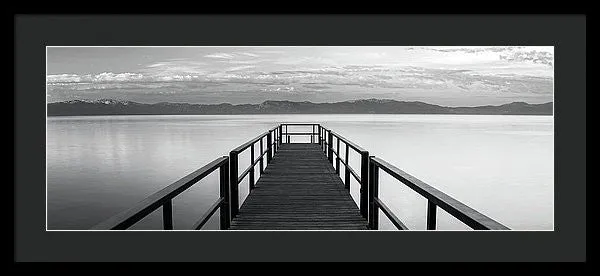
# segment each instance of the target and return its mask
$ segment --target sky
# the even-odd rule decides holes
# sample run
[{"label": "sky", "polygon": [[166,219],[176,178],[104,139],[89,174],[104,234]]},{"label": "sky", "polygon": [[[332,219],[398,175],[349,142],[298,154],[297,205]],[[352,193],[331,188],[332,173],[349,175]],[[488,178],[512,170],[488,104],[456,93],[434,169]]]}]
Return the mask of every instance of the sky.
[{"label": "sky", "polygon": [[109,99],[126,100],[144,103],[177,102],[210,104],[219,103],[244,104],[275,100],[330,102],[372,98],[405,101],[418,101],[447,106],[495,105],[513,102],[544,103],[553,101],[554,50],[552,46],[364,46],[337,46],[331,47],[313,46],[307,47],[47,47],[47,101],[52,102],[81,99]]}]

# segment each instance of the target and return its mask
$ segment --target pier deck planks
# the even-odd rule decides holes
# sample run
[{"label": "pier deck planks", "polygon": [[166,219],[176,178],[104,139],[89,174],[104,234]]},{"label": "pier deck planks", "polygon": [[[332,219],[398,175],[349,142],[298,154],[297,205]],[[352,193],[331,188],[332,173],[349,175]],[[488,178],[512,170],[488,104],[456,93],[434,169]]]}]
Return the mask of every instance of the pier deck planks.
[{"label": "pier deck planks", "polygon": [[315,144],[283,143],[258,180],[255,186],[240,208],[239,214],[233,219],[230,229],[235,230],[367,230],[367,221],[360,214],[359,209],[325,155],[320,145]]}]

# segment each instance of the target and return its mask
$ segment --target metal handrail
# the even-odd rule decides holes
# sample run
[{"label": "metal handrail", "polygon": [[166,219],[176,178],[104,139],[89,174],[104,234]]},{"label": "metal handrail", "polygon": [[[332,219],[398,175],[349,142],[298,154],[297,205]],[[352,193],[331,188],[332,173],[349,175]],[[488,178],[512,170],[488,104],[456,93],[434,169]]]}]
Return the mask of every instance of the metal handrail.
[{"label": "metal handrail", "polygon": [[[212,215],[219,207],[223,210],[229,210],[229,188],[227,176],[229,168],[229,158],[225,156],[218,158],[206,165],[182,178],[170,185],[151,195],[130,208],[98,224],[91,228],[93,230],[122,230],[128,228],[157,209],[163,206],[163,229],[168,230],[173,229],[172,212],[172,199],[214,171],[220,169],[220,197],[217,201],[206,213]],[[229,212],[221,212],[221,229],[225,229],[229,228]],[[196,224],[197,229],[204,225],[205,222]]]},{"label": "metal handrail", "polygon": [[[267,158],[266,163],[270,163],[275,152],[278,148],[278,135],[280,135],[280,127],[278,126],[272,128],[232,150],[229,155],[230,163],[230,180],[231,202],[230,206],[232,219],[239,213],[239,183],[241,183],[246,176],[249,176],[249,187],[250,193],[255,187],[255,165],[260,164],[259,177],[264,173],[264,162],[263,160],[266,153]],[[238,160],[239,154],[246,150],[246,149],[250,148],[250,165],[238,176]],[[259,157],[255,160],[255,145],[258,141],[260,144],[260,152]],[[263,141],[266,136],[267,149],[264,151]]]},{"label": "metal handrail", "polygon": [[427,217],[427,230],[436,230],[436,207],[438,206],[456,218],[470,227],[477,230],[509,230],[509,228],[466,205],[441,191],[440,191],[409,174],[401,170],[395,166],[375,156],[370,156],[369,181],[369,198],[370,208],[369,225],[371,229],[378,229],[378,209],[380,208],[387,217],[395,224],[398,229],[408,229],[404,225],[390,210],[381,200],[378,196],[378,188],[379,184],[378,177],[378,169],[380,168],[387,173],[424,197],[428,200]]},{"label": "metal handrail", "polygon": [[[321,124],[313,123],[282,123],[278,126],[280,134],[279,138],[281,139],[280,143],[283,143],[283,140],[290,144],[290,136],[310,136],[311,141],[310,142],[310,143],[314,143],[315,139],[314,138],[319,134],[315,131],[315,127],[319,128]],[[288,132],[288,126],[310,126],[312,127],[311,132]],[[283,128],[283,127],[285,127],[285,132]],[[283,137],[287,137],[284,140]]]},{"label": "metal handrail", "polygon": [[[334,165],[334,155],[336,156],[335,161],[335,170],[338,175],[340,171],[340,163],[344,165],[344,184],[346,189],[350,192],[350,176],[352,175],[360,184],[359,192],[360,192],[359,206],[361,214],[364,218],[368,218],[368,199],[367,188],[368,162],[369,152],[341,135],[325,127],[320,126],[319,135],[319,140],[322,144],[329,161]],[[349,164],[349,150],[352,149],[360,155],[361,161],[360,177],[357,173]],[[341,160],[340,149],[340,141],[345,144],[345,160]],[[335,151],[333,147],[334,136],[336,139],[337,143]],[[329,135],[325,135],[326,132]]]}]

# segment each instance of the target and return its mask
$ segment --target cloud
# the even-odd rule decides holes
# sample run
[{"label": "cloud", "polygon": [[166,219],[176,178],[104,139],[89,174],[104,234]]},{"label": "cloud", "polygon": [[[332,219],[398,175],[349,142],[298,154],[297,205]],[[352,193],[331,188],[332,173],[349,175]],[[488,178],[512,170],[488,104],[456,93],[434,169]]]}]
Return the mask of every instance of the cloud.
[{"label": "cloud", "polygon": [[89,74],[81,75],[71,74],[49,75],[47,77],[47,83],[54,86],[77,85],[83,87],[88,84],[111,84],[115,83],[122,84],[118,87],[125,87],[122,85],[128,83],[133,84],[146,83],[180,81],[193,81],[199,79],[199,75],[187,74],[162,74],[146,75],[138,73],[120,73],[104,72],[99,74]]},{"label": "cloud", "polygon": [[143,79],[143,75],[142,74],[134,73],[120,73],[116,74],[111,72],[104,72],[99,74],[92,76],[92,82],[121,82],[134,81],[138,81]]},{"label": "cloud", "polygon": [[168,76],[160,76],[155,79],[158,81],[168,82],[171,81],[191,81],[198,77],[199,76],[185,75],[172,75]]},{"label": "cloud", "polygon": [[441,57],[435,56],[428,57],[431,62],[448,63],[453,63],[458,64],[468,62],[476,62],[497,61],[497,60],[513,62],[521,62],[541,64],[552,66],[553,62],[553,47],[523,46],[493,46],[491,47],[411,47],[406,50],[425,50],[443,53],[453,53],[456,55],[446,55]]},{"label": "cloud", "polygon": [[187,60],[180,59],[176,60],[172,60],[155,63],[148,65],[144,68],[139,71],[147,76],[165,77],[169,76],[180,75],[199,75],[204,74],[207,63],[191,60]]},{"label": "cloud", "polygon": [[226,69],[225,71],[229,72],[232,71],[237,71],[244,70],[248,69],[255,68],[255,66],[234,66],[236,67],[231,67]]},{"label": "cloud", "polygon": [[165,63],[159,62],[161,63],[156,63],[146,66],[146,67],[150,68],[159,67],[167,65],[167,63]]},{"label": "cloud", "polygon": [[[338,50],[322,49],[231,49],[213,50],[194,57],[171,59],[148,60],[144,63],[138,59],[134,60],[139,69],[128,72],[75,73],[47,75],[47,94],[53,99],[92,95],[120,95],[152,101],[160,97],[143,98],[143,95],[165,95],[160,101],[170,101],[197,102],[210,98],[218,103],[245,96],[240,102],[269,99],[323,100],[328,101],[354,97],[363,93],[378,98],[388,95],[396,99],[402,99],[406,96],[424,95],[425,99],[453,99],[459,95],[475,98],[513,97],[537,97],[545,99],[552,97],[553,85],[552,58],[553,50],[548,47],[521,47],[517,46],[485,47],[459,47],[347,48]],[[69,67],[64,66],[53,69],[65,70]]]},{"label": "cloud", "polygon": [[[251,70],[256,67],[251,65],[234,66],[201,74],[185,73],[194,70],[180,65],[176,66],[163,64],[159,66],[151,66],[143,73],[119,73],[105,72],[93,75],[64,74],[47,76],[50,91],[83,91],[106,90],[135,91],[139,90],[162,91],[168,88],[179,93],[199,90],[209,94],[211,89],[244,92],[251,91],[299,93],[324,90],[333,91],[340,89],[367,89],[364,91],[401,91],[408,90],[435,91],[441,95],[448,91],[460,91],[476,94],[504,93],[551,94],[553,90],[552,77],[537,77],[515,74],[508,75],[480,74],[478,70],[456,69],[435,69],[423,67],[395,67],[375,65],[363,65],[329,66],[296,70],[281,70],[269,71]],[[547,57],[538,53],[527,53],[525,54],[505,57],[512,60],[540,60],[539,56]]]},{"label": "cloud", "polygon": [[51,84],[60,83],[85,83],[90,82],[94,83],[111,82],[122,82],[139,81],[144,79],[144,76],[142,74],[134,73],[120,73],[105,72],[98,74],[87,74],[83,75],[71,74],[47,75],[47,82]]},{"label": "cloud", "polygon": [[461,52],[464,53],[473,54],[485,52],[503,52],[516,50],[525,48],[525,46],[483,46],[485,47],[477,46],[464,47],[456,46],[440,46],[438,47],[409,47],[404,49],[410,51],[421,50],[437,52],[446,53],[457,53]]},{"label": "cloud", "polygon": [[254,60],[235,60],[231,59],[233,60],[222,60],[221,62],[225,63],[234,64],[255,64],[260,62],[260,60],[252,59]]},{"label": "cloud", "polygon": [[453,48],[455,47],[449,48],[422,48],[428,50],[442,52],[460,52],[469,53],[492,52],[502,52],[525,48],[522,46],[493,46],[491,47],[469,47]]},{"label": "cloud", "polygon": [[238,54],[251,57],[259,57],[259,55],[253,53],[245,52],[240,52],[242,53],[238,53]]},{"label": "cloud", "polygon": [[499,56],[501,60],[505,60],[511,62],[530,62],[548,65],[549,66],[553,66],[553,58],[552,53],[533,50],[531,51],[521,51],[508,53]]},{"label": "cloud", "polygon": [[215,53],[213,54],[205,55],[204,57],[210,58],[225,59],[231,59],[235,57],[231,54],[223,53]]},{"label": "cloud", "polygon": [[57,75],[49,75],[46,77],[48,83],[61,83],[80,82],[82,80],[80,76],[76,74],[59,74]]},{"label": "cloud", "polygon": [[293,86],[277,86],[271,85],[261,89],[262,92],[266,92],[285,93],[294,93],[298,92],[296,88]]}]

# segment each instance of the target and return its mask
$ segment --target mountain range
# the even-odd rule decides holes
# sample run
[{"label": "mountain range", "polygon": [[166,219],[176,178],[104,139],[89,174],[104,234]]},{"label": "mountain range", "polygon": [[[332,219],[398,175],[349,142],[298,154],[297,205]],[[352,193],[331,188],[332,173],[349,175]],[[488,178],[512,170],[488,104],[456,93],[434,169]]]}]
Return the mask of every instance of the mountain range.
[{"label": "mountain range", "polygon": [[400,101],[385,99],[366,99],[329,103],[314,103],[306,101],[301,102],[283,101],[268,101],[258,104],[243,104],[233,105],[228,103],[216,104],[199,104],[163,102],[150,104],[110,99],[102,99],[98,100],[74,100],[50,103],[47,104],[47,116],[54,116],[117,115],[204,115],[227,114],[466,114],[489,115],[553,115],[553,103],[533,104],[522,102],[514,102],[495,106],[491,105],[471,107],[447,107],[416,101]]}]

